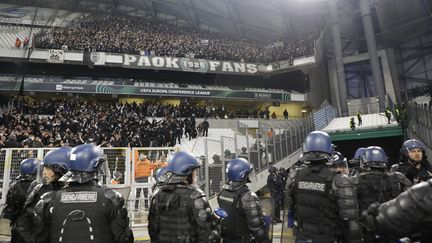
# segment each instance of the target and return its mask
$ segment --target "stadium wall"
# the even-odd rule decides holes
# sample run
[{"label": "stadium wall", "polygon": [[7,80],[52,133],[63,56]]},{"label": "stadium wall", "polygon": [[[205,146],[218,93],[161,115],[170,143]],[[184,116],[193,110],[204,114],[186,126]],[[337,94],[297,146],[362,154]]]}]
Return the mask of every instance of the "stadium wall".
[{"label": "stadium wall", "polygon": [[309,90],[307,93],[306,99],[308,103],[311,107],[319,107],[324,100],[330,100],[330,93],[329,76],[327,70],[327,62],[322,62],[316,66],[311,68],[308,73],[309,77]]}]

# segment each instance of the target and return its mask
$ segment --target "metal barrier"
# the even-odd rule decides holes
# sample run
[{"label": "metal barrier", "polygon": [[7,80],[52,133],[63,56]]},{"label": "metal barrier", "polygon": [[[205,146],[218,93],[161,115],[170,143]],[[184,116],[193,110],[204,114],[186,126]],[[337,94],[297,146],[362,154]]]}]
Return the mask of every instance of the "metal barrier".
[{"label": "metal barrier", "polygon": [[408,124],[408,129],[418,137],[423,142],[430,148],[432,147],[432,135],[430,132],[432,129],[432,112],[431,114],[432,109],[430,106],[422,104],[409,103],[406,108],[407,115],[409,119]]},{"label": "metal barrier", "polygon": [[1,150],[0,153],[0,161],[4,161],[4,166],[0,166],[0,205],[4,205],[5,203],[5,202],[7,191],[9,188],[9,181],[11,181],[7,178],[6,174],[8,170],[8,165],[6,165],[6,155],[7,151],[5,150]]}]

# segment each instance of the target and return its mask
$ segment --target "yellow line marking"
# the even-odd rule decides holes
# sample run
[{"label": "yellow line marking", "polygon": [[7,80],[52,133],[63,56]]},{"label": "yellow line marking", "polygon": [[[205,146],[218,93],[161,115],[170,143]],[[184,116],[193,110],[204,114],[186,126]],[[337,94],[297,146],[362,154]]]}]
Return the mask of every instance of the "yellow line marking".
[{"label": "yellow line marking", "polygon": [[134,240],[138,240],[143,241],[150,240],[150,237],[137,237],[139,238],[134,238]]}]

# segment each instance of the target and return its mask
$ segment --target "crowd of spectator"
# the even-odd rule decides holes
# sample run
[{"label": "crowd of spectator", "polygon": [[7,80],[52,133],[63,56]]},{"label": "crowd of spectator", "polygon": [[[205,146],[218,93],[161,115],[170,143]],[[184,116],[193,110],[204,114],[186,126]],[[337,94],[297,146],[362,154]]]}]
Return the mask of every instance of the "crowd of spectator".
[{"label": "crowd of spectator", "polygon": [[[177,105],[153,103],[132,104],[115,102],[105,103],[93,101],[82,101],[71,99],[33,101],[23,98],[14,98],[9,102],[9,106],[0,113],[0,148],[9,147],[43,147],[74,146],[84,143],[94,143],[106,147],[144,147],[173,146],[181,142],[182,138],[194,139],[198,136],[208,136],[209,123],[206,118],[218,118],[228,117],[228,112],[233,119],[235,112],[226,110],[224,106],[214,107],[203,105],[198,106],[189,104]],[[205,118],[203,122],[197,124],[194,118]],[[256,111],[255,115],[269,113]]]},{"label": "crowd of spectator", "polygon": [[144,19],[128,17],[110,17],[92,22],[81,22],[80,26],[72,26],[54,29],[49,33],[43,32],[37,37],[36,47],[40,48],[61,49],[80,51],[94,51],[148,55],[162,56],[191,57],[215,60],[224,60],[266,63],[282,60],[287,60],[302,56],[314,54],[314,41],[317,37],[316,33],[299,36],[292,36],[276,42],[262,42],[231,37],[215,32],[203,30],[187,26],[179,26],[171,24],[150,22]]}]

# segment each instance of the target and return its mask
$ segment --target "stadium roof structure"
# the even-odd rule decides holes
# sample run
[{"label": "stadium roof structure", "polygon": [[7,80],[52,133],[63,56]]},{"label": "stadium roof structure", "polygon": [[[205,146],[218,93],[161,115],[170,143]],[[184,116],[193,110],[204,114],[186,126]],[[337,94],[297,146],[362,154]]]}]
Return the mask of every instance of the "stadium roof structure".
[{"label": "stadium roof structure", "polygon": [[[35,6],[69,10],[80,12],[88,12],[92,14],[122,14],[147,18],[159,17],[167,21],[188,23],[198,27],[215,29],[228,34],[248,38],[268,40],[277,39],[295,33],[305,33],[321,29],[328,23],[328,2],[333,0],[5,0],[1,2],[23,5]],[[431,31],[432,27],[432,2],[428,0],[369,0],[373,6],[372,15],[377,27],[376,31],[378,39],[389,43]],[[363,32],[359,13],[358,0],[338,0],[342,38],[349,39],[352,43]]]},{"label": "stadium roof structure", "polygon": [[[398,42],[403,42],[432,32],[432,1],[428,0],[369,0],[372,5],[371,12],[377,43],[383,48],[391,46]],[[359,5],[359,2],[364,0],[340,0],[339,9],[339,22],[341,29],[341,35],[344,49],[349,49],[351,45],[353,50],[359,50],[358,45],[361,41],[366,46],[364,35]]]},{"label": "stadium roof structure", "polygon": [[199,0],[3,0],[5,2],[22,5],[27,5],[58,9],[65,9],[74,11],[107,14],[117,13],[147,18],[158,17],[170,21],[184,22],[198,27],[214,29],[232,35],[248,38],[271,40],[280,38],[294,33],[302,33],[314,31],[322,28],[325,23],[326,10],[327,2],[322,0],[305,1],[301,0]]}]

